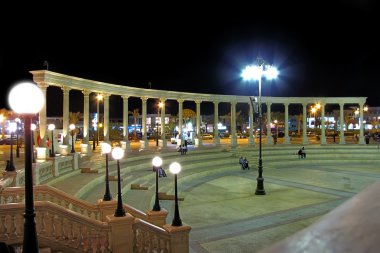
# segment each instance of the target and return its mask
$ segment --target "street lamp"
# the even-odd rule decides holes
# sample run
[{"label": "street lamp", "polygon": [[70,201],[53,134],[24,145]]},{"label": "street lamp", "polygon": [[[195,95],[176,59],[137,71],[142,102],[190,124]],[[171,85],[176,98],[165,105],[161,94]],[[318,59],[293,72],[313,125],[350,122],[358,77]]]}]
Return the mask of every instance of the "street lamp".
[{"label": "street lamp", "polygon": [[71,129],[72,142],[71,153],[75,153],[74,142],[75,126],[74,124],[70,124],[69,127],[70,131]]},{"label": "street lamp", "polygon": [[102,153],[104,153],[106,157],[106,184],[105,193],[103,199],[103,201],[108,201],[112,200],[112,197],[110,193],[109,184],[109,168],[108,159],[108,155],[111,151],[111,145],[105,142],[101,144]]},{"label": "street lamp", "polygon": [[16,130],[17,126],[16,127],[16,122],[11,122],[9,125],[9,129],[11,134],[10,137],[11,137],[10,140],[11,147],[10,152],[10,157],[9,164],[7,164],[6,171],[15,171],[13,156],[13,134]]},{"label": "street lamp", "polygon": [[34,132],[36,129],[36,124],[32,123],[31,125],[31,129],[32,143],[32,163],[36,163],[34,152]]},{"label": "street lamp", "polygon": [[31,125],[32,117],[41,110],[45,102],[44,96],[41,90],[34,83],[24,82],[13,87],[9,94],[8,101],[13,111],[21,115],[24,119],[25,147],[25,170],[24,174],[25,180],[25,200],[24,227],[23,248],[22,252],[27,253],[34,253],[39,251],[36,229],[34,207],[33,184],[32,161],[32,145]]},{"label": "street lamp", "polygon": [[120,165],[119,161],[124,155],[124,151],[123,149],[119,147],[115,147],[112,151],[112,155],[115,160],[117,160],[117,164],[118,182],[118,193],[117,208],[115,211],[114,216],[117,217],[122,217],[126,215],[125,210],[123,207],[122,201],[121,188],[121,182],[120,169]]},{"label": "street lamp", "polygon": [[16,157],[18,158],[20,157],[19,146],[19,135],[18,137],[19,129],[19,123],[21,122],[20,118],[16,118],[15,120],[16,124]]},{"label": "street lamp", "polygon": [[262,175],[263,171],[262,160],[262,119],[261,96],[261,88],[262,76],[265,75],[267,79],[272,79],[277,77],[278,73],[276,68],[269,65],[264,64],[264,60],[258,56],[257,61],[257,65],[249,65],[243,70],[241,75],[244,80],[259,80],[259,98],[258,102],[259,112],[259,159],[258,172],[259,174],[257,178],[257,185],[255,193],[257,195],[265,195],[264,184],[264,179]]},{"label": "street lamp", "polygon": [[152,210],[155,211],[160,211],[161,209],[159,201],[158,188],[158,182],[159,170],[162,164],[162,159],[159,157],[157,156],[152,159],[152,165],[154,166],[156,174],[156,189],[155,202]]},{"label": "street lamp", "polygon": [[99,103],[103,98],[104,97],[100,94],[98,94],[96,98],[97,98],[97,122],[96,120],[97,126],[97,142],[96,146],[99,146],[99,121],[100,120],[99,113]]},{"label": "street lamp", "polygon": [[173,174],[174,174],[175,190],[175,208],[174,217],[172,221],[172,226],[182,226],[182,222],[180,218],[178,203],[177,183],[177,175],[181,170],[181,165],[177,162],[173,162],[169,167],[170,172]]},{"label": "street lamp", "polygon": [[160,117],[160,110],[163,106],[163,103],[161,102],[159,102],[157,110],[157,117],[158,119],[156,121],[156,146],[158,146],[159,134],[159,128],[158,130],[159,124],[159,120],[158,120]]},{"label": "street lamp", "polygon": [[49,123],[48,128],[51,132],[51,138],[52,148],[50,153],[50,157],[55,157],[54,144],[54,132],[55,126],[54,124],[50,124]]}]

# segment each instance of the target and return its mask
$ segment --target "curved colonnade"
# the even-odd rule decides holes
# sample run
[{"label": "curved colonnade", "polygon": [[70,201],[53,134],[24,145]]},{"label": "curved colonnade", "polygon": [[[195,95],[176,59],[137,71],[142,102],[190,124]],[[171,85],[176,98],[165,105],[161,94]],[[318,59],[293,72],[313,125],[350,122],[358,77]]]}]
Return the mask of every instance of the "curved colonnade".
[{"label": "curved colonnade", "polygon": [[[201,129],[201,102],[210,102],[214,104],[214,125],[218,125],[219,117],[218,107],[220,103],[226,103],[230,104],[231,116],[231,147],[237,146],[236,123],[236,104],[241,103],[248,104],[249,108],[249,114],[253,116],[253,110],[250,96],[207,94],[161,90],[138,88],[107,83],[80,78],[45,70],[39,70],[30,72],[33,76],[33,80],[42,90],[46,97],[47,87],[52,86],[61,87],[63,94],[63,131],[64,143],[67,145],[69,136],[69,110],[70,90],[80,90],[83,94],[84,98],[83,111],[84,118],[83,125],[83,143],[89,143],[90,124],[89,97],[91,93],[103,94],[104,103],[104,140],[109,142],[109,110],[110,106],[109,99],[110,95],[117,95],[122,97],[123,101],[123,134],[126,145],[126,149],[130,150],[130,145],[127,132],[128,126],[128,99],[132,97],[140,98],[142,102],[142,133],[141,148],[148,148],[146,120],[147,116],[147,103],[148,99],[159,99],[164,105],[166,100],[174,100],[178,102],[178,122],[179,136],[181,136],[183,117],[183,105],[184,101],[193,101],[196,105],[196,131],[197,145],[202,147]],[[320,103],[321,107],[321,144],[327,144],[325,133],[325,106],[328,104],[338,104],[340,107],[340,119],[344,119],[344,104],[358,104],[359,108],[360,122],[363,122],[363,111],[366,97],[269,97],[261,96],[261,103],[267,106],[267,122],[271,122],[271,107],[274,103],[284,105],[285,122],[289,122],[289,105],[294,104],[301,104],[303,109],[302,118],[303,125],[301,129],[306,129],[307,107],[309,104]],[[46,106],[50,105],[45,105],[39,113],[40,132],[42,144],[46,143]],[[165,127],[165,105],[161,109],[161,140],[165,140],[165,135],[164,131]],[[359,144],[365,144],[363,124],[360,123]],[[289,129],[289,124],[285,124],[285,144],[290,144]],[[339,143],[345,145],[344,128],[340,126],[340,134]],[[220,145],[220,141],[217,129],[214,129],[214,143],[216,146]],[[254,141],[251,127],[248,143],[254,146]],[[303,131],[303,144],[308,144],[308,139],[306,131]],[[253,126],[253,119],[249,116],[249,124]],[[268,145],[272,143],[272,138],[267,138]],[[162,141],[163,147],[166,147],[166,141]],[[91,152],[90,145],[87,146],[88,152]]]}]

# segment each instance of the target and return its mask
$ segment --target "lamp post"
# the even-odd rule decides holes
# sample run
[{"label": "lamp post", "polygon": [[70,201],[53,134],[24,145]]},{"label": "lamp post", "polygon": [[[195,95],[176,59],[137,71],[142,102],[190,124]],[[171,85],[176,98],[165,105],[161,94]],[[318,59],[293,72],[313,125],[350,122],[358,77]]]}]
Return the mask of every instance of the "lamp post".
[{"label": "lamp post", "polygon": [[50,154],[50,157],[55,157],[54,142],[54,132],[55,126],[54,124],[50,124],[49,123],[48,128],[51,132],[51,140],[52,146]]},{"label": "lamp post", "polygon": [[159,201],[158,188],[158,179],[160,166],[162,165],[162,159],[159,157],[157,156],[152,159],[152,165],[154,166],[156,174],[156,187],[155,198],[155,202],[152,210],[155,211],[160,211],[161,209]]},{"label": "lamp post", "polygon": [[119,161],[124,155],[124,151],[123,149],[119,147],[115,147],[112,151],[112,155],[115,160],[117,160],[117,165],[118,183],[118,193],[117,208],[115,211],[114,216],[117,217],[122,217],[126,215],[125,210],[123,207],[122,201],[121,188],[121,182],[120,169],[120,165]]},{"label": "lamp post", "polygon": [[177,175],[181,170],[181,166],[178,162],[174,162],[170,165],[169,169],[172,174],[174,174],[175,190],[175,209],[174,216],[172,222],[172,226],[182,226],[182,222],[180,218],[178,203],[177,183]]},{"label": "lamp post", "polygon": [[70,131],[71,129],[72,142],[71,153],[75,153],[75,149],[74,147],[75,143],[74,142],[75,126],[74,124],[70,124],[69,127]]},{"label": "lamp post", "polygon": [[108,159],[108,155],[111,151],[111,145],[105,142],[101,144],[102,152],[103,153],[105,154],[106,158],[106,179],[105,177],[106,184],[105,193],[103,199],[103,201],[108,201],[112,200],[112,197],[110,193],[109,184],[109,168]]},{"label": "lamp post", "polygon": [[36,124],[32,123],[31,125],[31,129],[32,143],[32,163],[36,163],[34,152],[34,132],[36,129]]},{"label": "lamp post", "polygon": [[241,76],[242,76],[244,80],[259,80],[259,85],[258,89],[259,93],[258,105],[259,113],[259,159],[258,172],[259,174],[257,178],[257,185],[255,193],[257,195],[265,195],[264,184],[264,179],[262,175],[263,171],[262,160],[262,119],[261,96],[261,90],[262,76],[265,75],[267,79],[271,79],[277,77],[278,73],[277,69],[269,65],[265,65],[263,58],[257,57],[257,65],[250,65],[245,68],[242,72]]},{"label": "lamp post", "polygon": [[17,126],[16,127],[16,122],[11,122],[9,125],[9,129],[11,133],[10,144],[11,144],[10,153],[10,157],[9,164],[7,164],[6,171],[15,171],[13,156],[13,134],[16,130]]},{"label": "lamp post", "polygon": [[20,157],[19,146],[19,135],[18,137],[19,129],[19,123],[21,122],[20,118],[16,118],[15,120],[16,124],[16,131],[15,129],[16,133],[16,157],[18,158]]},{"label": "lamp post", "polygon": [[97,125],[97,141],[96,146],[99,146],[99,119],[100,121],[99,112],[99,105],[100,101],[104,98],[103,97],[101,94],[98,94],[96,98],[97,98],[97,123],[96,121]]},{"label": "lamp post", "polygon": [[[156,137],[156,146],[158,146],[159,134],[159,123],[157,119],[156,122],[156,134],[157,132]],[[157,110],[157,117],[159,120],[160,116],[160,110],[163,106],[163,103],[161,102],[159,102]]]},{"label": "lamp post", "polygon": [[32,144],[31,125],[32,117],[41,110],[45,102],[45,98],[41,90],[34,83],[24,82],[13,87],[9,94],[8,101],[13,111],[21,115],[24,119],[25,147],[25,175],[24,173],[25,181],[25,200],[24,227],[23,248],[22,252],[27,253],[34,253],[39,251],[36,229],[34,207],[33,184],[32,161],[32,150],[33,142]]}]

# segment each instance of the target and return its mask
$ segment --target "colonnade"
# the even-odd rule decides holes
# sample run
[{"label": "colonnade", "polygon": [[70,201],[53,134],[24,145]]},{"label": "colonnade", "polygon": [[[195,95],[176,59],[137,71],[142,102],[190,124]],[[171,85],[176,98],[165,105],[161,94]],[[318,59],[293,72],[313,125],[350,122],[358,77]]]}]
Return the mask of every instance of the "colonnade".
[{"label": "colonnade", "polygon": [[[253,115],[254,109],[249,96],[223,95],[180,92],[138,88],[111,84],[79,78],[45,70],[38,71],[31,71],[34,81],[42,90],[46,97],[46,91],[49,86],[54,86],[62,88],[63,98],[63,129],[64,143],[68,144],[69,132],[69,112],[70,90],[81,90],[84,97],[83,108],[83,143],[89,143],[90,124],[89,97],[92,93],[102,94],[104,101],[104,140],[109,142],[109,110],[110,106],[109,99],[110,95],[119,95],[123,100],[123,137],[126,144],[126,150],[130,149],[130,144],[128,138],[128,99],[131,97],[137,97],[141,99],[142,103],[141,113],[142,119],[142,133],[141,148],[148,148],[146,118],[147,120],[147,101],[150,99],[160,100],[164,105],[161,110],[161,143],[162,147],[166,148],[165,131],[165,101],[170,100],[174,100],[178,102],[178,126],[179,136],[182,137],[183,105],[184,101],[193,101],[196,105],[196,145],[202,147],[201,124],[201,104],[204,102],[212,102],[214,105],[214,142],[216,146],[220,145],[220,141],[217,128],[219,116],[219,105],[222,103],[229,103],[231,112],[231,146],[237,146],[236,123],[236,105],[242,103],[248,104],[249,108],[249,115]],[[308,144],[308,139],[306,131],[307,127],[307,105],[318,103],[321,105],[321,144],[326,144],[325,127],[325,106],[328,104],[339,104],[340,108],[340,125],[344,124],[344,104],[356,104],[359,106],[360,118],[360,122],[363,122],[363,110],[366,99],[365,97],[261,97],[261,103],[266,106],[267,112],[267,129],[270,129],[271,117],[271,107],[275,104],[280,104],[284,105],[285,122],[289,122],[289,106],[292,104],[298,104],[302,105],[303,111],[302,116],[303,128],[303,144]],[[46,139],[46,106],[50,105],[45,105],[39,115],[40,133],[42,141]],[[285,135],[284,144],[290,144],[289,129],[289,124],[285,123]],[[363,123],[360,124],[359,144],[364,144],[364,134]],[[344,132],[344,128],[340,126],[340,144],[345,144]],[[248,143],[254,146],[253,134],[253,130],[251,126]],[[253,117],[249,117],[249,124],[253,127]],[[268,144],[272,144],[272,138],[266,138]]]}]

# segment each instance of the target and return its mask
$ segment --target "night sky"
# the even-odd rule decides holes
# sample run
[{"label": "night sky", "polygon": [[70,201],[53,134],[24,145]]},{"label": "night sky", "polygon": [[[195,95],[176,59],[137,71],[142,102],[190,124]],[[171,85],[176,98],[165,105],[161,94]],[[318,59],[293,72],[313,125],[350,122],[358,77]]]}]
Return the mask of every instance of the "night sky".
[{"label": "night sky", "polygon": [[[205,93],[248,95],[257,95],[257,83],[246,83],[240,78],[241,71],[246,65],[254,63],[257,56],[261,56],[269,64],[275,65],[280,72],[279,79],[271,82],[263,81],[262,96],[365,96],[369,106],[380,106],[380,87],[377,73],[380,69],[379,11],[374,0],[349,0],[315,5],[308,3],[299,4],[295,2],[278,4],[273,2],[258,5],[255,0],[248,5],[233,6],[220,3],[216,6],[162,6],[106,6],[50,8],[46,5],[37,10],[20,13],[18,22],[9,19],[2,22],[0,57],[0,82],[3,88],[0,100],[0,108],[9,108],[7,100],[9,87],[22,80],[31,80],[30,70],[47,69],[43,64],[45,60],[49,62],[49,70],[65,74],[99,81],[135,87],[150,88],[170,90]],[[57,113],[50,110],[47,115]]]}]

